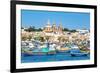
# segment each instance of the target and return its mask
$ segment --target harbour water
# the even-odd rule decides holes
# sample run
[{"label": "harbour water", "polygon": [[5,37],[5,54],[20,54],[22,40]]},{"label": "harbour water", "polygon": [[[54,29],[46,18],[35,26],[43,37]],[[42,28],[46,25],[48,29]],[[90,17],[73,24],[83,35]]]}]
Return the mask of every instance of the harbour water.
[{"label": "harbour water", "polygon": [[24,63],[38,62],[47,62],[60,61],[68,61],[81,60],[89,60],[90,58],[90,54],[89,54],[86,56],[72,56],[68,53],[55,53],[57,54],[49,55],[28,55],[22,54],[21,57],[21,62]]}]

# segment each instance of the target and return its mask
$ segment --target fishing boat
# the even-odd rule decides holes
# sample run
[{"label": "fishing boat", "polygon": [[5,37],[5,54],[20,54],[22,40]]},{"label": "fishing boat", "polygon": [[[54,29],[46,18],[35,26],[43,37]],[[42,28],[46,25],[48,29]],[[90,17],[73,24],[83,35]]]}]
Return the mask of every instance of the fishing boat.
[{"label": "fishing boat", "polygon": [[74,49],[70,50],[71,57],[72,56],[87,56],[88,54],[89,53],[83,52],[79,51],[81,50],[75,49]]},{"label": "fishing boat", "polygon": [[43,50],[45,51],[37,49],[32,49],[34,50],[28,50],[24,52],[24,54],[31,55],[46,55],[47,53],[47,51]]},{"label": "fishing boat", "polygon": [[69,52],[69,48],[67,47],[63,47],[58,50],[56,51],[64,53],[65,52]]},{"label": "fishing boat", "polygon": [[62,46],[58,46],[56,47],[57,51],[57,52],[61,53],[65,53],[69,52],[69,47],[66,46],[68,45],[64,45]]},{"label": "fishing boat", "polygon": [[47,51],[45,50],[39,50],[41,51],[37,50],[39,51],[33,51],[33,55],[46,55],[47,53]]},{"label": "fishing boat", "polygon": [[56,51],[55,46],[57,45],[53,44],[49,46],[48,54],[56,54]]},{"label": "fishing boat", "polygon": [[71,56],[87,56],[89,54],[86,52],[81,52],[77,45],[74,45],[70,48],[72,48],[70,51]]},{"label": "fishing boat", "polygon": [[88,53],[90,53],[90,48],[86,47],[88,48],[86,48],[82,50],[81,51],[81,52],[86,53],[90,54]]},{"label": "fishing boat", "polygon": [[47,52],[47,47],[46,49],[44,45],[41,46],[39,43],[35,43],[33,48],[32,44],[29,48],[28,46],[28,49],[24,51],[24,54],[31,55],[46,55],[48,51]]}]

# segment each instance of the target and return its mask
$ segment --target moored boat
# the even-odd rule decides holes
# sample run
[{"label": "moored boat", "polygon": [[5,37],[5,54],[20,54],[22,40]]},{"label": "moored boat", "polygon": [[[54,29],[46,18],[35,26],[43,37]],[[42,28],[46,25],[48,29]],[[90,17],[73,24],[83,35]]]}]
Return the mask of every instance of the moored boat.
[{"label": "moored boat", "polygon": [[49,46],[48,54],[56,54],[55,44],[53,44]]},{"label": "moored boat", "polygon": [[84,53],[77,49],[72,49],[74,50],[70,50],[71,57],[72,56],[87,56],[89,54],[85,52]]},{"label": "moored boat", "polygon": [[59,52],[63,52],[61,53],[65,52],[69,52],[69,48],[67,47],[63,47],[58,50],[56,51]]}]

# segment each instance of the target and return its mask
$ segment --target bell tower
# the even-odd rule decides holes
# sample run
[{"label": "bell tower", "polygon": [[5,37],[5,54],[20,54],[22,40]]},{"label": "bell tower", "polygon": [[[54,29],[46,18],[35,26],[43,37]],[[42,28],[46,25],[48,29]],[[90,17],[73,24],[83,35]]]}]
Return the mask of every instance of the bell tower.
[{"label": "bell tower", "polygon": [[58,32],[57,31],[56,23],[53,23],[52,28],[52,32],[54,33]]},{"label": "bell tower", "polygon": [[62,24],[59,24],[58,28],[58,32],[61,34],[63,29]]}]

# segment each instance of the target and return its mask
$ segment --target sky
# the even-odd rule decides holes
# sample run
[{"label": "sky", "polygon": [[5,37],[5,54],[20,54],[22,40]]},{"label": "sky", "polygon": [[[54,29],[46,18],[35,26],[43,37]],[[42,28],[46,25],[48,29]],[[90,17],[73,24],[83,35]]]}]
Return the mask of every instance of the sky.
[{"label": "sky", "polygon": [[63,28],[74,29],[89,29],[90,27],[90,13],[86,13],[80,12],[82,13],[76,12],[62,12],[50,11],[46,11],[32,10],[21,10],[21,23],[22,27],[23,27],[27,28],[31,26],[35,26],[35,28],[42,28],[47,25],[48,20],[49,20],[51,25],[54,23],[57,25],[55,26],[60,26],[58,25],[62,24]]}]

